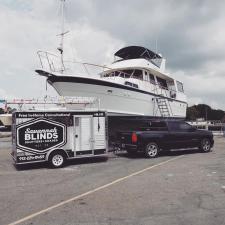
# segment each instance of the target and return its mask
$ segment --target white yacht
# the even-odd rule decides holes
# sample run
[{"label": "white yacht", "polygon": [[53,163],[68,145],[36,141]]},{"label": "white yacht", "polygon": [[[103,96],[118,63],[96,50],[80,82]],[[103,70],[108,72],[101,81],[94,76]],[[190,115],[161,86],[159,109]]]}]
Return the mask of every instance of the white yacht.
[{"label": "white yacht", "polygon": [[52,85],[59,95],[63,96],[84,97],[93,97],[99,99],[99,104],[100,110],[107,110],[111,116],[126,115],[131,116],[135,115],[142,116],[155,117],[186,118],[187,101],[182,82],[175,80],[172,76],[165,72],[165,65],[166,61],[161,55],[141,46],[129,46],[121,49],[115,53],[114,62],[108,66],[102,66],[100,73],[91,74],[86,66],[98,66],[86,63],[81,63],[85,72],[72,72],[71,68],[68,61],[63,61],[61,56],[61,66],[59,67],[55,61],[56,56],[45,52],[38,52],[41,62],[41,68],[36,70],[38,74],[46,77],[49,84]]},{"label": "white yacht", "polygon": [[[64,18],[65,0],[61,0],[62,23],[60,36],[61,38],[60,46],[58,49],[60,53],[60,57],[51,53],[38,51],[38,55],[41,63],[41,67],[35,71],[40,75],[47,77],[47,82],[54,87],[60,96],[89,98],[98,99],[98,103],[96,107],[101,110],[106,110],[110,115],[129,116],[166,117],[182,118],[186,117],[187,102],[182,83],[172,78],[169,74],[165,72],[165,64],[166,60],[159,54],[152,51],[146,48],[138,46],[131,46],[125,47],[116,52],[114,56],[114,62],[108,66],[101,66],[88,63],[73,62],[64,60],[64,35],[68,33],[64,28]],[[66,104],[66,107],[75,108],[80,104]],[[95,71],[96,67],[101,71]],[[90,66],[92,69],[90,72]]]}]

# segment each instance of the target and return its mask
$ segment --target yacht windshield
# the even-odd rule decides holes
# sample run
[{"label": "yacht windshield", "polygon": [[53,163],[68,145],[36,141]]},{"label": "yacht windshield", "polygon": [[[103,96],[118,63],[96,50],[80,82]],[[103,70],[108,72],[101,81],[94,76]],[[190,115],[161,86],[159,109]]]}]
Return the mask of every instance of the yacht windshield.
[{"label": "yacht windshield", "polygon": [[134,78],[143,80],[143,74],[142,70],[136,69],[132,70],[125,70],[117,71],[113,71],[109,73],[105,73],[100,76],[102,77],[115,77],[119,76],[125,78]]},{"label": "yacht windshield", "polygon": [[156,66],[160,68],[162,62],[162,58],[153,58],[148,60],[150,61],[150,62]]}]

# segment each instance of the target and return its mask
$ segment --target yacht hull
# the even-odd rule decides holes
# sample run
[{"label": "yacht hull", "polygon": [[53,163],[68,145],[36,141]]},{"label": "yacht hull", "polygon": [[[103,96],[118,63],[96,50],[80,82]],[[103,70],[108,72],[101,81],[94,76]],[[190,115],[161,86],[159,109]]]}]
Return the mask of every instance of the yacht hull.
[{"label": "yacht hull", "polygon": [[[100,102],[100,109],[108,111],[109,115],[115,116],[119,116],[123,115],[132,116],[136,115],[141,116],[162,117],[155,100],[159,96],[153,93],[148,92],[134,88],[119,84],[96,79],[77,77],[55,76],[48,77],[48,81],[55,89],[61,96],[91,97],[99,98]],[[178,118],[186,118],[186,113],[187,103],[185,102],[175,100],[170,98],[166,98],[170,106],[171,112],[169,117]],[[66,107],[74,109],[75,105],[69,105]]]}]

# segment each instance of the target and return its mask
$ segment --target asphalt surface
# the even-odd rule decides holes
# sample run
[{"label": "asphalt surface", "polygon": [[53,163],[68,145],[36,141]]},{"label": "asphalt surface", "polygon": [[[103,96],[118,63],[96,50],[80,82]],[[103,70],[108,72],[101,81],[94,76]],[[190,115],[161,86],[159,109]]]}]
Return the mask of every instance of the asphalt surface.
[{"label": "asphalt surface", "polygon": [[27,166],[19,170],[15,168],[10,157],[11,145],[10,138],[0,138],[0,224],[9,224],[14,222],[20,224],[80,224],[84,225],[97,224],[155,225],[167,224],[180,225],[212,225],[225,224],[225,137],[216,137],[214,150],[209,153],[203,153],[191,150],[166,153],[155,159],[146,159],[141,155],[134,157],[130,157],[125,153],[117,155],[110,154],[108,161],[97,159],[73,160],[67,167],[60,169],[50,169],[44,164],[32,166]]}]

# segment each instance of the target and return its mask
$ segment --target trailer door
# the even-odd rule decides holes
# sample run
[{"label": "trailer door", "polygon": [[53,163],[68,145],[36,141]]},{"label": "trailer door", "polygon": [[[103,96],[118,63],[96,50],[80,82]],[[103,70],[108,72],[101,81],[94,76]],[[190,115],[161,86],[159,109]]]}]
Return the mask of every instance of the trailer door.
[{"label": "trailer door", "polygon": [[93,154],[93,116],[74,116],[74,137],[75,155],[92,154]]},{"label": "trailer door", "polygon": [[105,121],[105,117],[96,117],[92,118],[94,119],[94,150],[102,149],[106,149],[106,132]]}]

